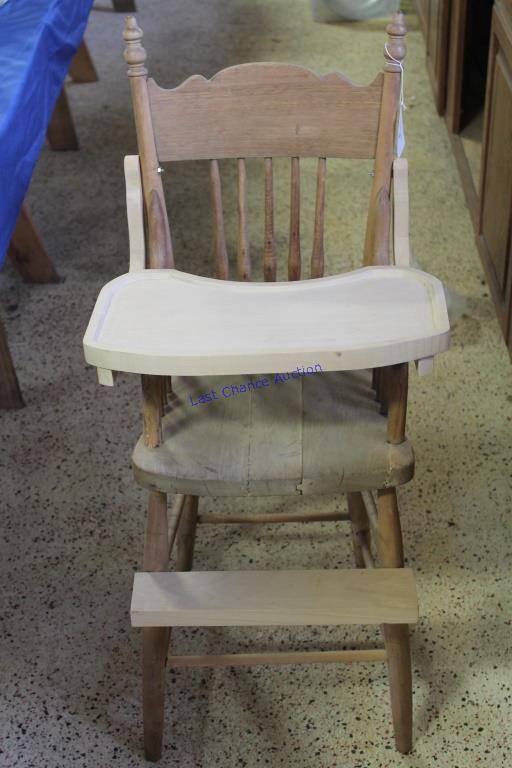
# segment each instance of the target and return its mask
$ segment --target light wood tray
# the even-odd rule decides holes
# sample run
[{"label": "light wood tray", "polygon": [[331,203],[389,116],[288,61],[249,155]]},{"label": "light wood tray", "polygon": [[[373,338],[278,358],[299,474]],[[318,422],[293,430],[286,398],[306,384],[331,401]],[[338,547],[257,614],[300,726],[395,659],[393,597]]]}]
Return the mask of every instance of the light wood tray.
[{"label": "light wood tray", "polygon": [[448,348],[450,330],[442,283],[436,278],[419,270],[392,266],[366,267],[336,276],[295,282],[249,283],[216,280],[192,275],[175,270],[146,270],[123,275],[106,284],[100,293],[84,338],[85,359],[100,369],[157,375],[218,375],[292,370],[299,366],[320,365],[323,371],[364,369],[428,358]]}]

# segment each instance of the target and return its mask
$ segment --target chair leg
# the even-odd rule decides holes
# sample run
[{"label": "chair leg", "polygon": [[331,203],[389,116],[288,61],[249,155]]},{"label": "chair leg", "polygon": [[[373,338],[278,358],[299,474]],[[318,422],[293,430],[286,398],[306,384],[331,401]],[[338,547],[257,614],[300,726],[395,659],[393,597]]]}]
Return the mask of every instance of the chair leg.
[{"label": "chair leg", "polygon": [[378,491],[377,505],[378,511],[378,553],[381,566],[387,568],[399,568],[403,567],[403,546],[396,490],[395,488],[388,488]]},{"label": "chair leg", "polygon": [[371,535],[369,523],[365,506],[361,493],[358,492],[346,493],[349,514],[351,522],[353,549],[354,549],[355,564],[357,568],[364,568],[365,564],[360,545],[361,536],[365,541],[369,549],[371,542]]},{"label": "chair leg", "polygon": [[[406,753],[410,751],[412,746],[412,681],[411,662],[408,625],[402,624],[384,624],[383,631],[388,659],[388,668],[392,713],[396,747],[399,752]],[[396,492],[393,488],[378,491],[378,548],[381,567],[394,568],[403,567],[403,546]]]},{"label": "chair leg", "polygon": [[[146,759],[152,762],[158,761],[162,753],[165,701],[166,661],[170,636],[170,627],[148,627],[143,629],[143,697],[144,743]],[[158,492],[150,492],[143,567],[146,572],[167,570],[169,553],[168,540],[167,499],[165,494]],[[187,496],[176,536],[177,556],[176,570],[181,571],[191,570],[192,565],[198,506],[198,496]]]},{"label": "chair leg", "polygon": [[[149,761],[156,762],[161,757],[163,735],[166,671],[166,659],[170,632],[168,627],[149,627],[143,629],[142,657],[143,675],[143,707],[145,756]],[[158,492],[150,492],[149,499],[143,566],[145,571],[163,571],[167,569],[168,561],[168,543],[167,498],[165,494]]]},{"label": "chair leg", "polygon": [[198,505],[199,497],[195,496],[187,495],[185,499],[184,505],[176,537],[177,554],[176,567],[176,571],[189,571],[192,569],[196,527],[197,527]]},{"label": "chair leg", "polygon": [[142,629],[143,637],[142,651],[143,655],[143,708],[144,730],[144,744],[145,756],[148,761],[156,762],[160,759],[162,752],[165,702],[166,660],[170,634],[169,627],[147,627]]}]

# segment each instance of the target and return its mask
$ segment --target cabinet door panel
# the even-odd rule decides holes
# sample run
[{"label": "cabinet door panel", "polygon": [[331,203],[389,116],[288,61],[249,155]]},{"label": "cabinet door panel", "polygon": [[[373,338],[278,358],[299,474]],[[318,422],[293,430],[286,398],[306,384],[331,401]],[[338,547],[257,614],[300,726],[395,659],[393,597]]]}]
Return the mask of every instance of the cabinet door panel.
[{"label": "cabinet door panel", "polygon": [[495,285],[502,300],[505,298],[509,265],[509,246],[512,212],[512,77],[510,65],[505,58],[502,52],[499,48],[492,64],[492,91],[489,105],[488,130],[485,152],[485,171],[482,194],[481,232],[495,279]]},{"label": "cabinet door panel", "polygon": [[435,103],[439,114],[443,113],[445,108],[448,61],[448,48],[450,25],[450,5],[449,0],[430,0],[428,7],[427,30],[427,65],[434,93]]},{"label": "cabinet door panel", "polygon": [[512,0],[496,0],[493,10],[487,81],[480,193],[480,211],[477,242],[502,329],[512,356],[512,137]]},{"label": "cabinet door panel", "polygon": [[449,131],[458,134],[461,128],[462,94],[463,79],[464,75],[465,45],[468,0],[461,0],[454,4],[451,10],[448,69],[447,78],[446,117]]},{"label": "cabinet door panel", "polygon": [[421,28],[426,39],[427,39],[428,29],[429,5],[430,0],[416,0],[416,6],[417,14],[419,18]]}]

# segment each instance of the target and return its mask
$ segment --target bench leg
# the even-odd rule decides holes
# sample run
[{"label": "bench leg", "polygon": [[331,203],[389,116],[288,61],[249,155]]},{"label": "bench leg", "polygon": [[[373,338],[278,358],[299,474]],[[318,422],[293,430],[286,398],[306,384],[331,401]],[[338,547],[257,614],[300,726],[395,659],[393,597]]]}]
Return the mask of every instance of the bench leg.
[{"label": "bench leg", "polygon": [[59,277],[52,262],[45,249],[39,234],[29,214],[27,207],[23,204],[11,240],[8,251],[8,256],[25,281],[36,283],[59,282]]},{"label": "bench leg", "polygon": [[98,82],[98,76],[91,56],[87,45],[84,38],[78,48],[69,68],[69,75],[74,82],[81,83]]},{"label": "bench leg", "polygon": [[116,12],[124,12],[122,13],[136,12],[135,0],[112,0],[113,7]]},{"label": "bench leg", "polygon": [[[163,734],[166,675],[166,659],[170,632],[167,627],[149,627],[143,629],[142,656],[143,678],[143,698],[144,744],[146,758],[154,763],[161,757]],[[165,494],[158,492],[150,492],[149,499],[143,566],[145,571],[166,571],[168,564],[168,541],[167,498]]]},{"label": "bench leg", "polygon": [[[388,659],[388,668],[391,702],[396,748],[400,753],[408,753],[412,747],[412,681],[411,662],[408,625],[399,624],[384,624],[383,631]],[[378,491],[378,543],[380,566],[390,568],[403,567],[403,546],[396,492],[393,488]]]},{"label": "bench leg", "polygon": [[8,344],[7,336],[2,322],[0,318],[0,409],[14,409],[23,407],[24,405],[15,370]]},{"label": "bench leg", "polygon": [[63,86],[59,96],[53,113],[47,128],[47,138],[52,150],[58,151],[77,150],[79,146],[75,130],[72,116],[64,86]]}]

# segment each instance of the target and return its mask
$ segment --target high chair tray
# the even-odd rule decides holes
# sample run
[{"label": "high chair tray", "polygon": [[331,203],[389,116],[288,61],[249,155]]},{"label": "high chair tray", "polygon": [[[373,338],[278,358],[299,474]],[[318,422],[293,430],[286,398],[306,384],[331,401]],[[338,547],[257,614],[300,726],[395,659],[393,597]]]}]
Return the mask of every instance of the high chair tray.
[{"label": "high chair tray", "polygon": [[209,375],[262,373],[312,367],[316,370],[351,370],[377,367],[430,357],[448,348],[450,331],[442,282],[421,270],[391,266],[365,268],[336,276],[293,282],[245,283],[200,277],[174,270],[147,270],[125,274],[109,282],[100,292],[84,338],[85,357],[88,363],[103,369],[155,375]]}]

